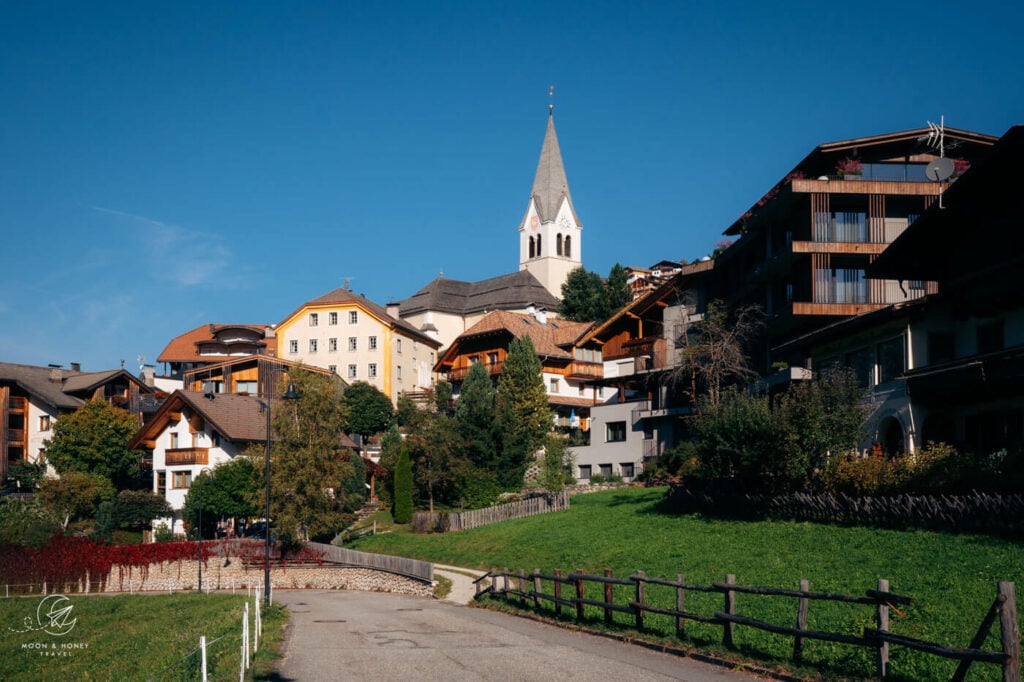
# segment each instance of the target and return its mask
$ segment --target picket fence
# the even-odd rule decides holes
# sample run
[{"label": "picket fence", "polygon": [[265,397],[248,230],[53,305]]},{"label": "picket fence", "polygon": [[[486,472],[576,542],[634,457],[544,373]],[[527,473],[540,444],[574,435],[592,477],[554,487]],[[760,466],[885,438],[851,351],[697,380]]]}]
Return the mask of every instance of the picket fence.
[{"label": "picket fence", "polygon": [[413,526],[414,532],[451,532],[471,529],[505,521],[556,511],[566,510],[570,506],[568,490],[555,493],[549,493],[510,503],[479,509],[460,512],[418,512],[414,514]]},{"label": "picket fence", "polygon": [[[643,632],[645,614],[658,614],[674,617],[677,637],[686,638],[686,620],[720,626],[723,630],[722,641],[726,647],[733,647],[735,626],[740,625],[793,638],[793,661],[802,662],[805,640],[828,641],[875,649],[876,675],[883,679],[889,674],[889,647],[894,645],[960,661],[952,680],[963,680],[972,662],[1001,665],[1004,682],[1021,682],[1020,636],[1017,615],[1014,582],[998,582],[996,597],[967,648],[951,647],[889,632],[889,611],[914,602],[912,598],[890,592],[888,580],[878,580],[877,589],[868,589],[864,596],[811,592],[808,580],[799,580],[799,590],[737,585],[733,574],[727,575],[725,582],[714,582],[710,585],[688,584],[680,574],[673,580],[650,577],[640,571],[626,578],[614,578],[611,569],[606,569],[603,576],[583,574],[582,570],[564,575],[559,569],[548,575],[536,569],[530,575],[521,570],[516,574],[495,568],[476,580],[476,595],[478,599],[486,594],[493,594],[506,600],[517,599],[521,607],[543,610],[550,601],[556,618],[561,616],[564,608],[575,609],[575,620],[587,621],[586,606],[601,610],[605,624],[614,623],[613,613],[630,614],[636,631]],[[807,629],[809,602],[814,600],[854,603],[874,607],[877,628],[864,628],[861,636]],[[744,616],[737,612],[736,594],[796,598],[795,626],[773,623]],[[723,610],[710,613],[698,613],[686,608],[686,592],[720,593],[723,597]],[[657,606],[644,596],[649,585],[672,588],[675,592],[675,609]],[[1001,629],[1001,651],[988,651],[980,648],[998,618]],[[603,586],[603,599],[587,598],[587,583]],[[615,585],[632,587],[626,591],[634,598],[615,602]],[[568,587],[573,594],[563,597],[563,587]],[[544,582],[551,585],[551,592],[544,592]]]}]

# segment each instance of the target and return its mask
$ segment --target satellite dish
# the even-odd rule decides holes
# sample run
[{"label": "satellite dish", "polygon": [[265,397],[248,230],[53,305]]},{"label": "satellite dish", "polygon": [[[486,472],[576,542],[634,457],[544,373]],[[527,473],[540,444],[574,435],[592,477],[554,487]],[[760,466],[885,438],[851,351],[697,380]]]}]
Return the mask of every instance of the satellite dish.
[{"label": "satellite dish", "polygon": [[941,182],[949,179],[954,174],[954,165],[951,159],[945,157],[941,157],[929,163],[924,171],[927,178],[932,181]]}]

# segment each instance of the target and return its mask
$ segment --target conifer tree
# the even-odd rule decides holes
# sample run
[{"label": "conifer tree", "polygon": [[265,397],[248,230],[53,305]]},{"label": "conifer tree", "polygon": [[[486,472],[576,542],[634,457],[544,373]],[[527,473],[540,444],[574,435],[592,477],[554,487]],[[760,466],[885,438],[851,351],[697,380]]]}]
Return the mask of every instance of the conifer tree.
[{"label": "conifer tree", "polygon": [[632,300],[632,292],[629,286],[625,270],[619,263],[615,263],[609,274],[606,286],[608,303],[607,314],[609,317],[626,305]]},{"label": "conifer tree", "polygon": [[456,428],[464,443],[463,454],[475,465],[479,467],[493,466],[497,457],[497,445],[495,435],[495,420],[496,398],[494,385],[484,364],[479,362],[472,365],[462,385],[454,417]]},{"label": "conifer tree", "polygon": [[394,478],[394,502],[393,517],[396,523],[404,524],[411,522],[413,511],[412,486],[412,468],[407,448],[403,445],[399,452]]},{"label": "conifer tree", "polygon": [[531,339],[525,336],[511,342],[508,355],[503,366],[496,393],[496,423],[501,441],[497,472],[499,484],[507,491],[521,486],[526,468],[553,425],[541,372],[542,367]]}]

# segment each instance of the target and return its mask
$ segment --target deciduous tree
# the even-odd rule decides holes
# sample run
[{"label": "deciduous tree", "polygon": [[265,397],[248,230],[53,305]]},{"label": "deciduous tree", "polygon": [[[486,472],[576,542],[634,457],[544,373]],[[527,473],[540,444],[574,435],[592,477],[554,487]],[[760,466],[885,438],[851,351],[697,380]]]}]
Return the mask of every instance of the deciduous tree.
[{"label": "deciduous tree", "polygon": [[608,298],[606,294],[604,284],[598,274],[587,271],[582,267],[578,267],[570,272],[562,287],[562,300],[558,311],[560,316],[568,320],[583,322],[599,322],[605,320],[609,316],[608,307]]},{"label": "deciduous tree", "polygon": [[366,382],[355,382],[344,391],[343,400],[348,412],[348,420],[347,424],[349,432],[360,435],[363,446],[368,438],[385,430],[393,417],[394,409],[389,397],[374,386]]},{"label": "deciduous tree", "polygon": [[128,449],[128,442],[139,427],[139,420],[128,412],[97,400],[88,402],[71,414],[61,416],[54,424],[52,437],[46,444],[46,457],[59,474],[74,472],[92,473],[107,478],[119,489],[131,487],[140,474],[141,453]]}]

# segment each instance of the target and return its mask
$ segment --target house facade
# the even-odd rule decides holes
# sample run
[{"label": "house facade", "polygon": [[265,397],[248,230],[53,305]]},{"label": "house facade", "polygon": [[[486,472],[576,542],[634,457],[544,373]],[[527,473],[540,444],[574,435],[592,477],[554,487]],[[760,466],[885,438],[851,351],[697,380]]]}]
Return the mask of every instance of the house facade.
[{"label": "house facade", "polygon": [[136,415],[140,415],[142,398],[153,393],[152,389],[123,369],[94,372],[82,372],[78,364],[72,362],[70,370],[58,365],[44,367],[0,362],[0,481],[6,480],[11,466],[17,462],[46,463],[45,449],[55,423],[62,415],[73,412],[90,400],[102,400]]},{"label": "house facade", "polygon": [[757,369],[766,375],[773,361],[799,362],[799,358],[771,352],[789,340],[841,319],[921,297],[936,290],[933,280],[867,279],[866,268],[946,191],[956,176],[940,180],[926,175],[927,168],[943,154],[954,159],[958,173],[988,155],[996,137],[946,127],[944,150],[930,142],[928,128],[827,143],[816,148],[724,232],[738,240],[716,258],[716,294],[734,308],[750,304],[761,306],[768,321],[764,343],[754,359]]},{"label": "house facade", "polygon": [[303,370],[331,377],[345,385],[345,383],[330,370],[264,355],[251,355],[231,359],[218,363],[191,369],[184,372],[182,378],[184,390],[204,393],[249,395],[267,399],[277,399],[282,383],[287,380],[289,372],[299,368]]},{"label": "house facade", "polygon": [[157,362],[164,364],[163,376],[173,379],[180,380],[186,371],[222,362],[230,358],[254,355],[275,356],[277,347],[275,334],[272,325],[228,324],[214,324],[210,323],[193,329],[172,339],[157,358]]},{"label": "house facade", "polygon": [[943,196],[943,207],[934,206],[897,238],[866,270],[869,277],[892,280],[904,286],[911,281],[935,281],[936,291],[919,300],[851,318],[789,343],[786,351],[799,351],[818,370],[834,365],[850,367],[866,390],[872,409],[861,449],[879,448],[891,455],[916,450],[931,441],[953,444],[961,451],[989,454],[1024,446],[1024,298],[1018,285],[1024,266],[1024,239],[1018,225],[1024,203],[1019,191],[1024,176],[1018,161],[1024,156],[1024,127],[1011,128],[988,154],[957,179]]},{"label": "house facade", "polygon": [[381,306],[344,288],[340,288],[308,301],[284,319],[276,328],[279,358],[328,370],[348,382],[363,381],[373,385],[390,397],[394,404],[403,392],[418,393],[433,387],[432,368],[436,362],[439,342],[406,322],[393,317]]},{"label": "house facade", "polygon": [[205,394],[201,392],[178,390],[169,396],[157,413],[131,440],[128,447],[150,452],[153,474],[153,492],[165,498],[173,511],[172,517],[154,520],[154,526],[164,524],[176,534],[185,534],[181,512],[192,481],[202,473],[209,473],[218,465],[241,455],[251,444],[267,442],[267,418],[265,408],[259,399],[253,396],[226,394]]}]

